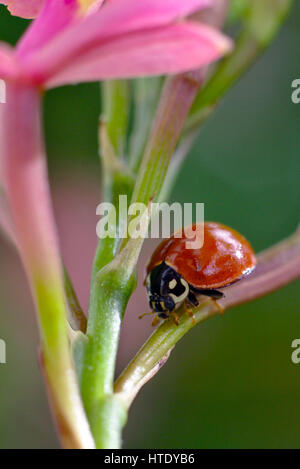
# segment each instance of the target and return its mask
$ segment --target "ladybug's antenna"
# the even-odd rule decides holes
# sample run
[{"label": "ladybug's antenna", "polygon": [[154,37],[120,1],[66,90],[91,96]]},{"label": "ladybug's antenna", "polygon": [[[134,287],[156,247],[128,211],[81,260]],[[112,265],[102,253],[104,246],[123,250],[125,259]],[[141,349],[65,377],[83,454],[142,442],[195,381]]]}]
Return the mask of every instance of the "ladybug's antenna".
[{"label": "ladybug's antenna", "polygon": [[141,319],[146,316],[149,316],[154,314],[156,315],[153,320],[152,322],[152,326],[154,327],[158,325],[160,321],[159,317],[158,316],[156,311],[152,311],[152,312],[145,313],[139,316],[139,319]]},{"label": "ladybug's antenna", "polygon": [[151,312],[145,313],[139,316],[139,319],[141,319],[145,317],[146,316],[152,315],[157,313],[154,311]]}]

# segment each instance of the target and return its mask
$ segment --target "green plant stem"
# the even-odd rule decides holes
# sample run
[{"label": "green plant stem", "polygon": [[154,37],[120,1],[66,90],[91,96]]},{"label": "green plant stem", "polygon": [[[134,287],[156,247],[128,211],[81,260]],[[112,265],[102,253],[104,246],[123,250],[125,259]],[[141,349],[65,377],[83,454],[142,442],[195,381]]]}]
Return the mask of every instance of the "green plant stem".
[{"label": "green plant stem", "polygon": [[130,83],[126,80],[112,80],[110,81],[104,81],[101,85],[102,92],[103,112],[107,126],[107,130],[108,136],[116,155],[119,157],[123,157],[125,153],[127,128],[129,118],[130,96]]},{"label": "green plant stem", "polygon": [[[91,293],[87,337],[87,342],[84,347],[84,353],[81,377],[81,387],[84,404],[94,437],[98,448],[118,448],[120,444],[120,429],[115,425],[121,425],[125,418],[122,408],[112,394],[115,363],[122,317],[129,298],[135,286],[134,279],[126,274],[119,263],[112,261],[109,265],[100,270],[95,277]],[[121,423],[112,416],[117,413],[123,418]]]},{"label": "green plant stem", "polygon": [[[113,238],[107,237],[99,240],[95,255],[92,272],[88,324],[86,337],[79,340],[74,345],[74,353],[80,378],[82,395],[87,415],[93,432],[97,439],[97,448],[116,448],[120,446],[120,432],[117,425],[125,419],[122,408],[112,394],[115,362],[122,315],[125,308],[130,294],[134,287],[134,279],[127,280],[126,288],[119,286],[122,281],[121,272],[115,264],[111,264],[117,252],[120,233],[123,229],[124,222],[119,211],[119,194],[127,195],[130,201],[134,180],[124,162],[122,155],[125,146],[129,107],[128,83],[123,81],[106,82],[103,86],[104,116],[100,121],[99,134],[103,179],[103,199],[115,206],[117,219],[115,228],[117,236]],[[115,287],[120,293],[116,294]]]},{"label": "green plant stem", "polygon": [[144,203],[148,205],[149,201],[158,197],[164,181],[170,161],[181,134],[184,124],[186,118],[197,93],[202,83],[203,75],[203,71],[197,71],[180,75],[167,79],[164,85],[160,101],[148,142],[146,146],[144,156],[137,177],[137,179],[132,198],[132,202]]},{"label": "green plant stem", "polygon": [[94,260],[92,274],[92,286],[95,275],[106,265],[113,260],[118,248],[121,234],[124,230],[124,226],[127,220],[127,210],[125,214],[120,210],[119,203],[119,195],[127,196],[127,201],[131,199],[134,184],[134,180],[133,176],[127,168],[123,160],[116,157],[112,146],[109,141],[105,123],[100,122],[100,137],[103,175],[103,199],[111,203],[115,210],[116,216],[116,225],[113,227],[113,220],[111,223],[111,228],[114,228],[117,235],[116,237],[106,237],[99,240]]},{"label": "green plant stem", "polygon": [[159,201],[163,202],[169,200],[171,193],[181,169],[182,166],[189,152],[193,146],[197,137],[199,133],[198,129],[187,133],[178,146],[171,160],[159,197]]},{"label": "green plant stem", "polygon": [[107,237],[99,240],[94,258],[91,281],[91,289],[93,288],[94,278],[97,273],[106,265],[113,260],[118,248],[120,231],[123,231],[123,225],[125,221],[120,218],[119,205],[119,194],[126,195],[130,200],[134,183],[134,179],[126,165],[124,158],[124,153],[126,145],[126,133],[129,119],[130,99],[129,84],[127,80],[115,80],[103,82],[101,86],[103,106],[103,116],[100,120],[99,125],[99,139],[100,153],[102,165],[102,178],[103,200],[110,203],[115,207],[116,211],[117,220],[115,228],[118,236],[111,238]]},{"label": "green plant stem", "polygon": [[147,139],[150,131],[153,118],[158,101],[163,79],[155,77],[153,78],[141,78],[134,80],[132,84],[133,90],[134,114],[133,122],[130,134],[129,147],[129,162],[131,170],[135,173],[138,171],[143,155]]},{"label": "green plant stem", "polygon": [[[180,322],[178,327],[171,318],[162,323],[153,333],[117,380],[115,384],[115,391],[124,405],[128,409],[137,394],[144,384],[150,380],[159,370],[169,357],[170,353],[179,340],[184,336],[196,325],[220,312],[214,303],[209,300],[202,303],[193,310],[194,316],[194,321],[186,314],[184,306],[179,310]],[[300,276],[300,228],[293,235],[264,251],[258,257],[258,265],[255,272],[250,277],[239,282],[226,289],[226,298],[218,303],[227,309],[263,296],[291,282]]]},{"label": "green plant stem", "polygon": [[113,261],[98,272],[95,278],[90,301],[90,313],[87,332],[87,341],[83,342],[84,348],[83,365],[81,373],[82,394],[85,407],[96,443],[97,448],[118,448],[121,443],[121,430],[127,418],[126,409],[118,396],[113,395],[113,382],[116,356],[121,324],[128,300],[136,285],[134,271],[143,240],[131,240],[122,251],[115,257]]},{"label": "green plant stem", "polygon": [[194,322],[188,315],[184,314],[184,307],[177,311],[181,318],[179,325],[175,325],[173,319],[165,320],[153,333],[115,383],[115,392],[126,407],[128,409],[137,394],[144,384],[150,380],[159,370],[167,360],[172,349],[176,344],[185,334],[197,324],[214,315],[218,310],[210,300],[203,304],[199,310],[194,312]]}]

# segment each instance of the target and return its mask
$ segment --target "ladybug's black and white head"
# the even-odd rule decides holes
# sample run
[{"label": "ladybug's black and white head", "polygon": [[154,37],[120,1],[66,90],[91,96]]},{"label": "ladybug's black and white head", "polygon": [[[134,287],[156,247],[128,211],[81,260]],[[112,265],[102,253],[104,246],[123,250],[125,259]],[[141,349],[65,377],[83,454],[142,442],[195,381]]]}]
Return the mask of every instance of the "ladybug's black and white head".
[{"label": "ladybug's black and white head", "polygon": [[158,313],[158,316],[164,319],[168,317],[168,313],[172,312],[177,307],[182,303],[189,293],[189,285],[176,271],[164,262],[162,263],[153,268],[153,269],[148,275],[146,279],[146,285],[149,303],[151,309]]}]

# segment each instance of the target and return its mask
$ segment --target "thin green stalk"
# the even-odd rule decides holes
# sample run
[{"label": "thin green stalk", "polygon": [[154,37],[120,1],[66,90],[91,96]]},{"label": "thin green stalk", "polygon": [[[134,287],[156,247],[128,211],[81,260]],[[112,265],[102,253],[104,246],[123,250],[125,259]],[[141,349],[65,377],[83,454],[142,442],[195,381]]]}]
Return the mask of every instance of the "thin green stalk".
[{"label": "thin green stalk", "polygon": [[130,96],[130,83],[126,80],[113,80],[111,81],[106,81],[101,84],[102,94],[102,102],[103,112],[107,126],[107,131],[109,139],[114,149],[116,155],[120,157],[124,157],[126,146],[126,137],[129,118]]},{"label": "thin green stalk", "polygon": [[129,163],[131,170],[135,173],[138,171],[143,155],[148,136],[150,131],[153,118],[156,109],[163,80],[160,78],[141,78],[134,80],[132,84],[133,90],[134,113],[133,122],[130,134],[129,147]]},{"label": "thin green stalk", "polygon": [[100,270],[95,277],[90,302],[90,309],[87,333],[87,341],[83,343],[84,347],[82,363],[81,381],[82,397],[96,443],[97,448],[118,448],[121,444],[121,430],[127,418],[126,409],[118,396],[113,395],[113,383],[116,357],[121,324],[128,301],[136,285],[134,271],[143,241],[143,238],[136,240],[131,240],[112,262]]},{"label": "thin green stalk", "polygon": [[137,177],[137,179],[132,198],[132,202],[144,203],[148,205],[149,201],[158,197],[164,181],[170,161],[180,137],[187,116],[197,93],[201,85],[203,76],[202,71],[197,71],[180,75],[167,79],[164,85],[159,106],[154,121],[153,127],[148,142],[146,146],[144,156]]},{"label": "thin green stalk", "polygon": [[115,225],[113,219],[111,222],[111,227],[117,233],[117,237],[106,237],[99,240],[93,264],[92,279],[92,286],[95,274],[103,267],[113,260],[118,248],[121,234],[124,230],[124,226],[127,220],[127,210],[124,214],[119,205],[119,195],[126,196],[128,201],[131,199],[134,183],[134,177],[126,165],[123,159],[117,158],[113,147],[109,139],[107,125],[106,121],[101,120],[99,128],[99,138],[101,153],[103,179],[103,200],[111,203],[114,208],[116,216]]},{"label": "thin green stalk", "polygon": [[181,169],[182,166],[189,152],[194,144],[197,137],[199,133],[198,129],[190,132],[183,138],[175,152],[170,163],[162,188],[160,192],[159,201],[163,202],[169,200],[171,193]]},{"label": "thin green stalk", "polygon": [[169,319],[163,322],[153,333],[115,383],[115,392],[126,408],[129,408],[136,395],[144,384],[150,380],[159,370],[166,361],[172,349],[180,339],[192,329],[197,324],[214,315],[218,310],[210,300],[202,304],[198,311],[194,311],[194,322],[185,312],[184,306],[178,312],[181,318],[179,325],[175,325],[173,319]]},{"label": "thin green stalk", "polygon": [[[112,203],[116,210],[117,222],[115,228],[118,235],[123,228],[122,226],[125,220],[120,220],[119,205],[119,194],[127,195],[129,200],[131,197],[134,183],[134,179],[126,165],[124,158],[124,154],[126,146],[126,136],[129,119],[130,103],[130,95],[129,84],[127,80],[114,80],[112,81],[105,81],[101,85],[103,108],[103,115],[100,119],[99,126],[99,143],[102,168],[102,181],[103,201]],[[104,238],[99,240],[96,251],[93,264],[91,283],[91,289],[93,288],[94,276],[103,267],[113,260],[117,250],[119,242],[119,236],[112,238]]]}]

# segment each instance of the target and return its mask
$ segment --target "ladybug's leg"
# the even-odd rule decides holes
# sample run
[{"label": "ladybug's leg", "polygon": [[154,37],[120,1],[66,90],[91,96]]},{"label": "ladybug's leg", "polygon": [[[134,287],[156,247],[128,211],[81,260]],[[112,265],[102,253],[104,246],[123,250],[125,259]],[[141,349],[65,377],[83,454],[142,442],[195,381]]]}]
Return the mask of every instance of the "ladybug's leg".
[{"label": "ladybug's leg", "polygon": [[158,316],[159,315],[156,315],[153,320],[152,323],[152,327],[155,327],[159,324],[160,320]]},{"label": "ladybug's leg", "polygon": [[215,300],[217,300],[221,299],[225,297],[224,293],[219,291],[220,290],[208,289],[195,289],[195,291],[199,294],[210,297],[211,298]]},{"label": "ladybug's leg", "polygon": [[195,319],[194,316],[193,311],[190,306],[191,304],[194,308],[195,307],[199,305],[199,303],[195,294],[190,290],[185,302],[186,311],[188,314],[192,319],[193,323],[195,323]]},{"label": "ladybug's leg", "polygon": [[185,305],[186,311],[189,316],[192,320],[193,324],[195,324],[195,320],[192,308],[191,308],[189,303],[190,303],[194,306],[197,306],[198,302],[196,299],[197,303],[196,305],[194,302],[190,301],[189,296],[185,302]]},{"label": "ladybug's leg", "polygon": [[152,322],[152,326],[154,327],[158,325],[160,321],[160,319],[156,312],[157,311],[153,311],[151,312],[145,313],[139,316],[139,319],[142,319],[143,317],[155,314],[157,315],[155,316]]},{"label": "ladybug's leg", "polygon": [[221,292],[217,290],[203,290],[202,294],[203,294],[210,297],[212,301],[216,306],[221,314],[224,314],[224,310],[222,306],[216,301],[224,297],[225,295]]},{"label": "ladybug's leg", "polygon": [[179,324],[179,318],[178,314],[174,311],[169,313],[171,314],[169,315],[171,315],[173,319],[175,324],[178,326]]},{"label": "ladybug's leg", "polygon": [[187,299],[190,304],[195,307],[199,305],[199,304],[198,300],[196,296],[191,290],[192,289],[190,289]]},{"label": "ladybug's leg", "polygon": [[217,300],[221,299],[225,297],[224,293],[221,292],[217,290],[211,289],[195,289],[194,291],[198,293],[199,294],[210,297],[212,301],[217,307],[220,313],[223,314],[224,312],[224,310]]},{"label": "ladybug's leg", "polygon": [[216,299],[212,298],[211,297],[211,301],[215,304],[218,309],[220,313],[220,314],[224,314],[224,310],[222,306],[220,305]]}]

